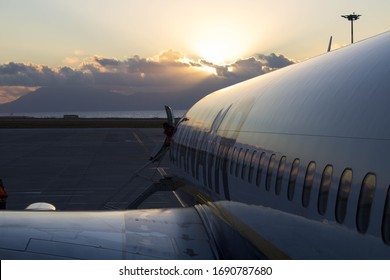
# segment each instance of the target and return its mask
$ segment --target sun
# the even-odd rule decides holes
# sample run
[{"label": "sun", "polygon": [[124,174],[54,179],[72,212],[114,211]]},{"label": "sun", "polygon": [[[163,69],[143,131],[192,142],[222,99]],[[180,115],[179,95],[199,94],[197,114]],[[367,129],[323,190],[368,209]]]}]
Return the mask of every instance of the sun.
[{"label": "sun", "polygon": [[246,46],[238,36],[233,32],[233,28],[228,28],[230,27],[225,25],[223,26],[208,26],[208,28],[203,29],[203,33],[198,33],[198,35],[194,41],[193,46],[195,52],[199,57],[217,65],[226,64],[233,62],[242,56],[245,51]]},{"label": "sun", "polygon": [[220,39],[204,40],[200,41],[195,47],[196,53],[203,59],[207,61],[218,65],[225,64],[232,62],[240,57],[242,53],[239,46],[233,41],[228,38]]}]

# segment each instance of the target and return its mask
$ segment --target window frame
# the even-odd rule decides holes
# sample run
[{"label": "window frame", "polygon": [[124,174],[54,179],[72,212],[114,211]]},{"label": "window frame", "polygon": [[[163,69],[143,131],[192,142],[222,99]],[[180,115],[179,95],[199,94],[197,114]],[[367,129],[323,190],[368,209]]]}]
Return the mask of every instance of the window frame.
[{"label": "window frame", "polygon": [[282,156],[279,161],[279,163],[276,177],[275,188],[275,193],[276,195],[280,195],[282,186],[284,173],[286,164],[286,156]]},{"label": "window frame", "polygon": [[390,245],[390,187],[389,185],[387,192],[384,208],[383,213],[382,220],[382,224],[381,228],[382,238],[385,244]]},{"label": "window frame", "polygon": [[271,154],[270,158],[269,158],[267,170],[266,176],[265,187],[268,192],[271,188],[271,185],[274,168],[275,164],[276,156],[275,154]]},{"label": "window frame", "polygon": [[[353,172],[351,168],[345,168],[340,178],[336,200],[335,215],[336,221],[341,224],[343,223],[347,214],[349,195],[351,191],[353,180]],[[345,178],[348,174],[346,173],[350,173],[350,180],[345,183],[343,183],[343,179],[347,179],[349,178]]]},{"label": "window frame", "polygon": [[248,149],[246,149],[245,153],[244,153],[242,162],[241,179],[244,180],[245,180],[245,177],[248,172],[249,158],[250,154],[250,150]]},{"label": "window frame", "polygon": [[333,173],[333,165],[327,164],[329,165],[326,165],[322,173],[318,196],[317,207],[318,213],[321,215],[325,215],[327,209],[329,197],[329,193],[332,185]]},{"label": "window frame", "polygon": [[[368,229],[370,220],[371,210],[372,205],[375,193],[376,185],[376,175],[373,173],[367,173],[364,178],[360,190],[358,204],[356,215],[356,224],[357,228],[360,233],[366,233]],[[374,182],[366,182],[371,179]]]},{"label": "window frame", "polygon": [[260,186],[262,178],[263,169],[265,160],[266,157],[265,152],[261,152],[258,162],[258,165],[256,175],[256,185],[259,186]]},{"label": "window frame", "polygon": [[316,173],[316,162],[314,161],[310,161],[307,166],[305,175],[304,180],[304,184],[302,192],[302,205],[304,208],[308,208],[310,203],[311,193]]},{"label": "window frame", "polygon": [[252,154],[250,164],[248,176],[248,182],[251,183],[252,183],[254,174],[254,169],[256,162],[257,155],[257,151],[255,149]]},{"label": "window frame", "polygon": [[300,163],[300,159],[296,157],[292,163],[290,171],[288,187],[287,195],[288,200],[291,201],[293,200],[295,193],[295,189],[297,180],[299,173]]}]

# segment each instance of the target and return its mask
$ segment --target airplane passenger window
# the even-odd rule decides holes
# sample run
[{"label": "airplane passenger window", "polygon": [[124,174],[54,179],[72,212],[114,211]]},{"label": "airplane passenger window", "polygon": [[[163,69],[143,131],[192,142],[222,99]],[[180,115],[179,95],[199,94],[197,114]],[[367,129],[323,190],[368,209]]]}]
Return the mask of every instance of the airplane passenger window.
[{"label": "airplane passenger window", "polygon": [[390,245],[390,188],[389,186],[387,193],[387,194],[384,211],[382,221],[382,236],[383,240],[386,244]]},{"label": "airplane passenger window", "polygon": [[220,144],[218,149],[215,165],[217,169],[221,163],[222,159],[223,160],[225,148],[224,144]]},{"label": "airplane passenger window", "polygon": [[230,173],[232,176],[234,168],[235,164],[235,162],[237,155],[238,152],[236,147],[235,146],[231,157],[230,168]]},{"label": "airplane passenger window", "polygon": [[220,170],[222,170],[223,161],[225,156],[225,148],[224,144],[216,144],[218,145],[218,149],[217,153],[215,157],[214,170],[214,182],[215,192],[219,194],[219,185],[220,183],[219,178]]},{"label": "airplane passenger window", "polygon": [[184,145],[180,145],[180,153],[179,162],[179,166],[180,168],[184,167],[182,165],[184,161],[185,151],[185,147]]},{"label": "airplane passenger window", "polygon": [[274,167],[275,159],[275,154],[272,154],[270,158],[267,171],[266,180],[266,190],[269,191],[271,186],[271,181]]},{"label": "airplane passenger window", "polygon": [[236,163],[235,176],[238,177],[239,175],[240,166],[241,166],[243,159],[243,150],[241,147],[237,156]]},{"label": "airplane passenger window", "polygon": [[265,158],[265,154],[263,151],[260,156],[257,170],[256,181],[256,185],[259,186],[261,182],[263,167]]},{"label": "airplane passenger window", "polygon": [[200,131],[196,131],[193,135],[193,139],[191,139],[190,149],[190,153],[191,165],[192,176],[194,176],[195,172],[195,161],[196,151],[197,141],[199,141]]},{"label": "airplane passenger window", "polygon": [[[200,140],[198,146],[198,148],[195,154],[196,160],[196,166],[195,171],[196,175],[196,179],[199,180],[199,178],[201,167],[204,169],[205,161],[205,153],[204,149],[205,137],[205,133],[201,134]],[[203,176],[204,178],[204,175]]]},{"label": "airplane passenger window", "polygon": [[357,213],[356,221],[358,232],[364,233],[367,231],[369,223],[371,208],[374,196],[376,185],[376,178],[375,174],[369,173],[365,176],[362,184],[359,197]]},{"label": "airplane passenger window", "polygon": [[340,223],[343,223],[346,215],[348,199],[351,188],[352,182],[352,176],[353,174],[351,169],[345,169],[340,179],[337,197],[336,204],[336,221]]},{"label": "airplane passenger window", "polygon": [[303,190],[302,195],[302,203],[303,207],[307,208],[309,204],[310,200],[310,196],[314,178],[315,174],[316,165],[314,161],[310,162],[307,168],[305,178]]},{"label": "airplane passenger window", "polygon": [[257,152],[255,150],[252,154],[250,165],[250,168],[248,178],[249,183],[251,183],[253,178],[254,168],[255,163],[256,159]]},{"label": "airplane passenger window", "polygon": [[249,154],[249,149],[247,149],[245,153],[245,154],[242,165],[241,179],[245,180],[245,177],[247,173],[247,168],[249,160],[249,158],[250,152]]},{"label": "airplane passenger window", "polygon": [[276,183],[275,187],[275,191],[276,195],[279,195],[281,191],[281,189],[283,177],[285,166],[286,161],[286,157],[284,155],[280,160],[278,169]]},{"label": "airplane passenger window", "polygon": [[213,151],[214,149],[212,146],[211,150],[212,149],[208,154],[207,171],[208,184],[209,188],[212,188],[212,167],[214,163],[214,155]]},{"label": "airplane passenger window", "polygon": [[318,210],[319,214],[324,215],[326,211],[328,202],[329,192],[331,186],[333,170],[333,166],[331,165],[327,165],[324,169],[321,180],[318,198]]},{"label": "airplane passenger window", "polygon": [[227,148],[226,156],[227,162],[226,164],[228,165],[226,167],[228,171],[229,168],[229,166],[228,163],[230,158],[231,160],[233,151],[233,146],[226,146]]},{"label": "airplane passenger window", "polygon": [[295,191],[295,187],[299,169],[300,161],[299,159],[295,159],[293,162],[290,173],[290,175],[288,187],[288,200],[291,201],[293,200],[294,193]]}]

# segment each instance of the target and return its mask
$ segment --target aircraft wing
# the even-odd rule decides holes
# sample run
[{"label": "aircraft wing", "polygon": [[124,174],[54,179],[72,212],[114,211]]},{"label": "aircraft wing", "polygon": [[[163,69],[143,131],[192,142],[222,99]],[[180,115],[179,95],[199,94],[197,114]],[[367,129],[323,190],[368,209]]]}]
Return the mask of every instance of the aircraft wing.
[{"label": "aircraft wing", "polygon": [[68,212],[38,211],[0,211],[0,259],[155,259],[215,259],[213,245],[195,208],[180,208],[178,209],[158,209],[114,211]]}]

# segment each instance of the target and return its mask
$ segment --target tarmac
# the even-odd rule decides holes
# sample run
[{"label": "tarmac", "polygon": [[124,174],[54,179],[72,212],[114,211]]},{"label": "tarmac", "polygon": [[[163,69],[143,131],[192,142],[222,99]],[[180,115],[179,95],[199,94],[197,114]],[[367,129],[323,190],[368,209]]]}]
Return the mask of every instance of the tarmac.
[{"label": "tarmac", "polygon": [[[6,129],[2,128],[0,132],[0,176],[8,193],[7,210],[22,210],[32,203],[39,202],[45,202],[53,204],[57,210],[107,210],[124,209],[150,185],[162,177],[158,171],[157,166],[169,172],[167,156],[162,162],[148,166],[142,173],[142,177],[133,178],[134,173],[147,162],[154,147],[160,142],[164,140],[163,128],[60,128]],[[172,192],[158,192],[144,202],[139,208],[156,208],[181,207]]]}]

